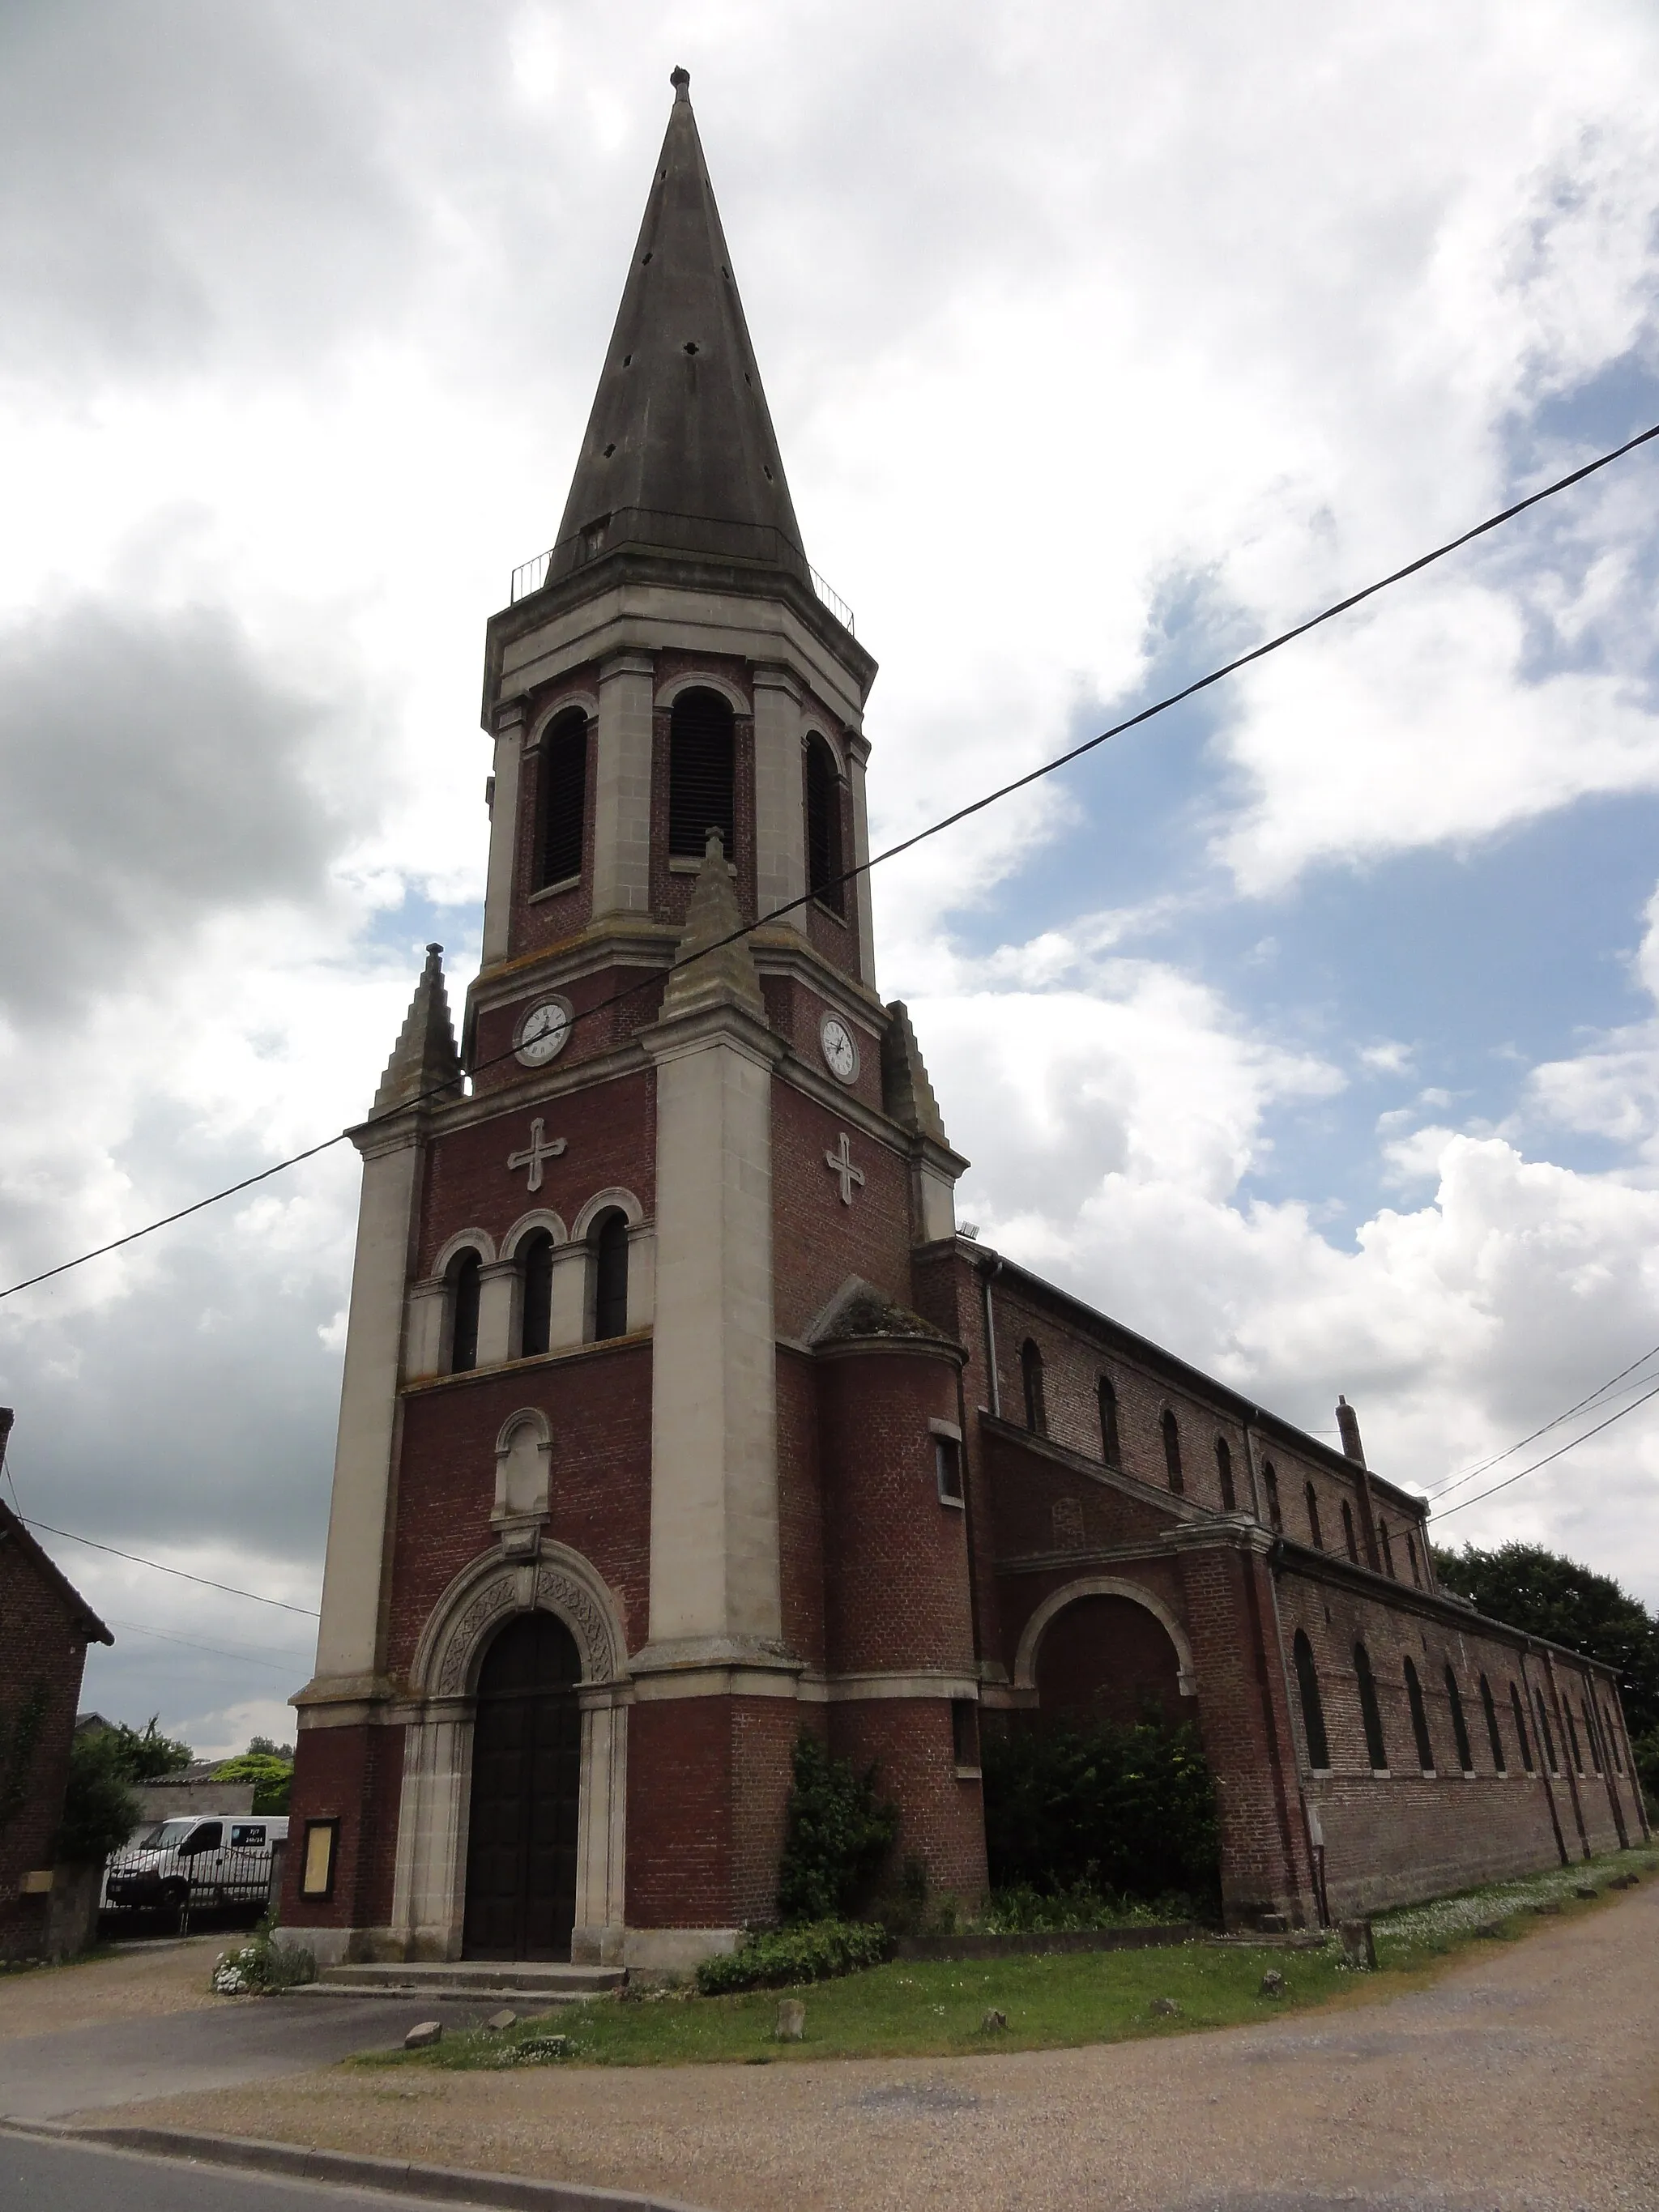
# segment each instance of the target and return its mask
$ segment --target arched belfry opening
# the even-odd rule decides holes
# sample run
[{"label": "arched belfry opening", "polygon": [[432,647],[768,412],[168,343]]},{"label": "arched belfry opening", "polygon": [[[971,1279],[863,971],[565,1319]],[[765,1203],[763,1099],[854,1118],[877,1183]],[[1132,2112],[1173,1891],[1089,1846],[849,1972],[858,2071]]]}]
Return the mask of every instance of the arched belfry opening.
[{"label": "arched belfry opening", "polygon": [[575,1640],[564,1623],[550,1612],[537,1610],[517,1616],[499,1632],[486,1651],[478,1678],[473,1743],[463,1949],[470,1959],[568,1960],[576,1910],[582,1720],[575,1692],[582,1668]]},{"label": "arched belfry opening", "polygon": [[735,851],[735,717],[728,699],[712,689],[696,688],[682,691],[673,702],[670,718],[669,801],[669,850],[671,857],[702,859],[709,830],[720,830],[728,857]]}]

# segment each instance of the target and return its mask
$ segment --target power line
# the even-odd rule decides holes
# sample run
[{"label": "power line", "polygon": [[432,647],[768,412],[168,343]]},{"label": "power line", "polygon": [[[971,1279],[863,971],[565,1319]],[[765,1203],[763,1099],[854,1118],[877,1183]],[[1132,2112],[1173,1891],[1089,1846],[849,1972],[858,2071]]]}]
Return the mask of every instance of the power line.
[{"label": "power line", "polygon": [[185,1646],[191,1649],[240,1662],[266,1667],[274,1671],[291,1673],[293,1667],[307,1664],[302,1655],[296,1655],[286,1663],[279,1665],[276,1659],[255,1657],[250,1650],[235,1650],[156,1629],[143,1624],[123,1620],[111,1613],[108,1617],[109,1625],[118,1627],[130,1633],[135,1632]]},{"label": "power line", "polygon": [[211,1589],[313,1619],[321,1617],[316,1609],[302,1607],[266,1595],[228,1585],[131,1553],[26,1516],[21,1516],[28,1526],[150,1569]]},{"label": "power line", "polygon": [[[690,956],[679,965],[687,966],[709,957],[869,872],[1074,763],[1115,738],[1152,720],[1355,608],[1612,465],[1659,436],[1657,423],[1370,584],[1029,771],[777,907]],[[1,1290],[0,1297],[10,1297],[118,1249],[287,1170],[345,1141],[349,1132],[343,1131],[110,1242]],[[574,1027],[656,986],[659,979],[654,973],[574,1014],[569,1027]],[[405,1112],[413,1106],[453,1093],[453,1083],[442,1083],[356,1126],[365,1127]],[[513,1048],[473,1065],[473,1075],[514,1055]]]},{"label": "power line", "polygon": [[1616,1423],[1643,1405],[1659,1395],[1659,1383],[1656,1385],[1642,1396],[1609,1416],[1607,1419],[1501,1482],[1459,1502],[1435,1518],[1442,1520],[1510,1486],[1552,1462]]},{"label": "power line", "polygon": [[1656,1346],[1571,1407],[1514,1443],[1460,1474],[1428,1495],[1431,1503],[1473,1480],[1603,1397],[1620,1382],[1659,1353],[1659,1346]]}]

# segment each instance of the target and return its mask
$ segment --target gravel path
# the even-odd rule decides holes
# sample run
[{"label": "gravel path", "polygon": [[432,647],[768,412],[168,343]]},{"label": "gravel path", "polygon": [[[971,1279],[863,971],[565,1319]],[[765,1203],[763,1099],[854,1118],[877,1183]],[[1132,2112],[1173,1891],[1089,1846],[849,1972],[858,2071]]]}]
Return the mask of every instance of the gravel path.
[{"label": "gravel path", "polygon": [[124,1947],[116,1955],[0,1975],[0,2039],[40,2036],[223,2004],[209,1992],[208,1982],[217,1955],[247,1938],[233,1931]]},{"label": "gravel path", "polygon": [[1389,2000],[1287,2018],[1280,2026],[1054,2052],[956,2059],[463,2074],[338,2072],[128,2109],[129,2118],[670,2193],[717,2212],[876,2212],[949,2204],[953,2212],[1200,2211],[1200,2208],[1434,2207],[1436,2212],[1646,2212],[1659,2198],[1659,1884],[1508,1945],[1475,1945],[1433,1986]]}]

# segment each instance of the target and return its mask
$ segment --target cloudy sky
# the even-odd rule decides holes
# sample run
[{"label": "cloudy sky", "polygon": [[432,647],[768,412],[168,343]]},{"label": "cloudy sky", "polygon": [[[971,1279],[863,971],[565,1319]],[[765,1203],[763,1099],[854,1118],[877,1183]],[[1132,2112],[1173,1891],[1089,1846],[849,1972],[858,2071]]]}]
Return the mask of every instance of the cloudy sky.
[{"label": "cloudy sky", "polygon": [[[0,9],[0,1263],[9,1283],[333,1132],[366,1107],[430,936],[463,986],[477,957],[488,747],[476,727],[483,621],[556,527],[669,102],[668,69],[684,62],[809,550],[883,664],[869,718],[877,836],[889,838],[1070,743],[1659,417],[1659,15],[1613,0],[1162,8],[1117,0],[556,4],[417,0],[11,0]],[[1650,451],[1316,638],[881,874],[882,988],[909,999],[985,1237],[1319,1431],[1345,1390],[1384,1473],[1431,1490],[1510,1444],[1659,1343],[1659,719],[1653,682],[1659,454]],[[0,1398],[18,1412],[9,1471],[28,1514],[301,1608],[317,1602],[356,1175],[345,1147],[126,1253],[0,1304]],[[292,1728],[283,1698],[309,1672],[309,1621],[47,1539],[120,1638],[88,1667],[88,1702],[216,1749]],[[1659,1595],[1659,1403],[1444,1525],[1442,1540],[1541,1538]],[[1659,1382],[1657,1358],[1611,1398],[1444,1501],[1472,1494]]]}]

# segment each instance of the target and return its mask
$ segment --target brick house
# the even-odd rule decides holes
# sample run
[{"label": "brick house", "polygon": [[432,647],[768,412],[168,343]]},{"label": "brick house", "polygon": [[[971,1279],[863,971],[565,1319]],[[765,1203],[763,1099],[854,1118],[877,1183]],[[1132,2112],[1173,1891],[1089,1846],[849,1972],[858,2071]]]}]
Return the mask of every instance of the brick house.
[{"label": "brick house", "polygon": [[[43,1956],[52,1945],[52,1839],[60,1820],[88,1644],[113,1644],[112,1636],[12,1511],[0,1503],[0,1960]],[[12,1425],[11,1410],[0,1407],[0,1460]]]},{"label": "brick house", "polygon": [[556,544],[523,570],[486,634],[484,720],[495,745],[483,957],[457,1043],[434,945],[358,1144],[363,1176],[316,1673],[302,1692],[285,1917],[328,1957],[546,1957],[682,1966],[773,1912],[792,1746],[803,1726],[880,1772],[934,1891],[973,1899],[987,1881],[979,1731],[1073,1711],[1194,1716],[1219,1785],[1228,1917],[1316,1917],[1530,1866],[1644,1832],[1615,1685],[1607,1672],[1487,1623],[1434,1589],[1423,1504],[1367,1470],[1350,1409],[1335,1453],[957,1231],[952,1151],[906,1009],[877,994],[866,860],[864,709],[876,665],[805,557],[686,93],[678,94]]}]

